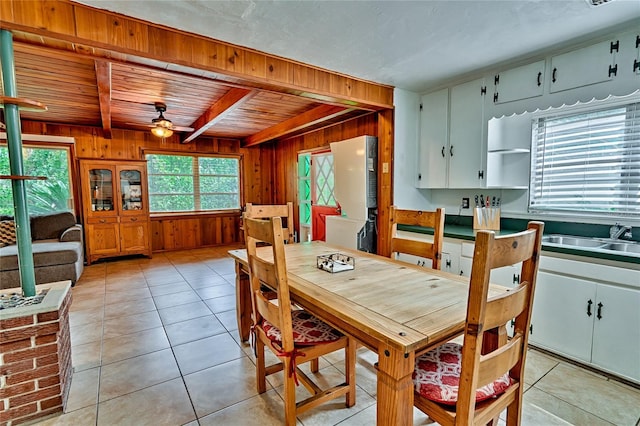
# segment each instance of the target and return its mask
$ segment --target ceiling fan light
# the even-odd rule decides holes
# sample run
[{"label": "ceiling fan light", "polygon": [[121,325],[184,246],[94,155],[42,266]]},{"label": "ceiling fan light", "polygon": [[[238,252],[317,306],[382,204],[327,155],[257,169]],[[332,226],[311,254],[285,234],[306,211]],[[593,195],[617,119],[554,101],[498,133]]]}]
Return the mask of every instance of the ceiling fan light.
[{"label": "ceiling fan light", "polygon": [[172,122],[169,120],[163,117],[159,117],[157,118],[152,120],[152,123],[155,125],[159,127],[164,127],[170,129],[172,126]]},{"label": "ceiling fan light", "polygon": [[155,127],[151,128],[151,133],[156,136],[162,138],[166,138],[172,136],[173,132],[174,131],[166,127],[160,126],[162,125],[158,125]]}]

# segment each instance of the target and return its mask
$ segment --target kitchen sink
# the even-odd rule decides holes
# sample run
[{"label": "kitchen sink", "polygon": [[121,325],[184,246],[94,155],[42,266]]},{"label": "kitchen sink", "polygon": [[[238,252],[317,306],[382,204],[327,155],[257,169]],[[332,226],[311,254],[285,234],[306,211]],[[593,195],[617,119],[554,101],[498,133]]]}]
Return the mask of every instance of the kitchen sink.
[{"label": "kitchen sink", "polygon": [[601,249],[617,251],[619,252],[636,253],[640,254],[640,244],[634,243],[630,243],[621,242],[617,243],[609,243],[604,245]]},{"label": "kitchen sink", "polygon": [[632,256],[640,256],[640,243],[618,240],[614,240],[606,238],[583,237],[557,234],[543,235],[542,244],[551,246],[573,248],[578,248],[583,250],[610,253],[614,253]]},{"label": "kitchen sink", "polygon": [[605,243],[599,240],[593,238],[587,237],[579,237],[560,235],[549,235],[543,236],[542,243],[549,243],[558,245],[580,247],[589,247],[593,248],[598,247],[605,245]]}]

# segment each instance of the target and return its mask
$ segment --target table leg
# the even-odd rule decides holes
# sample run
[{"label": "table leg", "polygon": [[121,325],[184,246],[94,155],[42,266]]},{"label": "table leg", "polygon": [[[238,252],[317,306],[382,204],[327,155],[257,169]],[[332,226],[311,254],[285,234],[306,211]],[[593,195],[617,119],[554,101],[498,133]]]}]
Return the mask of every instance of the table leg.
[{"label": "table leg", "polygon": [[400,426],[413,424],[413,412],[414,390],[412,379],[415,357],[414,353],[405,354],[400,351],[382,345],[379,349],[379,355],[377,379],[377,425],[387,425]]},{"label": "table leg", "polygon": [[240,263],[236,262],[235,268],[236,270],[236,305],[238,330],[241,341],[248,341],[250,332],[251,322],[251,314],[252,308],[251,301],[250,284],[249,275],[243,269]]}]

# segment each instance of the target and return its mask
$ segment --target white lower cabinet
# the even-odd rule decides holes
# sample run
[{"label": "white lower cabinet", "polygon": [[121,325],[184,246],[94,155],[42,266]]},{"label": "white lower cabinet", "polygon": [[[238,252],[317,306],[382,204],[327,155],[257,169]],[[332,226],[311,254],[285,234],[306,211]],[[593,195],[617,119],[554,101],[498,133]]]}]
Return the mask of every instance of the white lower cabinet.
[{"label": "white lower cabinet", "polygon": [[615,372],[640,382],[640,291],[607,285],[599,284],[596,291],[595,315],[593,333],[593,345],[591,355],[591,362],[596,365],[608,371]]},{"label": "white lower cabinet", "polygon": [[460,250],[460,243],[454,242],[450,242],[445,240],[443,243],[442,257],[441,266],[441,270],[444,271],[457,274],[459,270]]},{"label": "white lower cabinet", "polygon": [[539,271],[534,299],[534,306],[532,318],[532,332],[528,341],[534,345],[591,365],[595,367],[640,383],[640,288],[626,287],[630,284],[638,285],[639,272],[627,269],[570,260],[553,259],[552,264],[553,269],[585,276],[572,276],[545,270]]},{"label": "white lower cabinet", "polygon": [[534,297],[534,307],[532,317],[532,332],[529,338],[529,342],[569,357],[590,363],[590,357],[592,337],[594,302],[596,294],[596,284],[585,280],[539,271]]}]

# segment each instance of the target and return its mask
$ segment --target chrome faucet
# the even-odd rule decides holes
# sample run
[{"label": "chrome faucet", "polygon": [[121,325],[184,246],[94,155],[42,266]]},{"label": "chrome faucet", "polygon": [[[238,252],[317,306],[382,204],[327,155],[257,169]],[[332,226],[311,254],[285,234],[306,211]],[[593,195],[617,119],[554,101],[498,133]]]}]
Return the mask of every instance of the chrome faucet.
[{"label": "chrome faucet", "polygon": [[627,225],[622,225],[617,223],[610,228],[610,238],[613,239],[623,238],[632,239],[632,227]]}]

